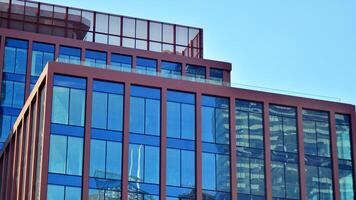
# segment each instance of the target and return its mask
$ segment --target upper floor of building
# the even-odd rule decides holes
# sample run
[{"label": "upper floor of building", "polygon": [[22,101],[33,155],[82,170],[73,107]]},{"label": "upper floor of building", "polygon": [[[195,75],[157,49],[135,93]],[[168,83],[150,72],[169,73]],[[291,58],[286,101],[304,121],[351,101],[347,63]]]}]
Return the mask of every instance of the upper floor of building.
[{"label": "upper floor of building", "polygon": [[69,7],[31,1],[15,0],[0,0],[0,27],[25,31],[86,41],[124,47],[185,56],[196,58],[203,58],[203,30],[199,28],[162,22],[99,12]]}]

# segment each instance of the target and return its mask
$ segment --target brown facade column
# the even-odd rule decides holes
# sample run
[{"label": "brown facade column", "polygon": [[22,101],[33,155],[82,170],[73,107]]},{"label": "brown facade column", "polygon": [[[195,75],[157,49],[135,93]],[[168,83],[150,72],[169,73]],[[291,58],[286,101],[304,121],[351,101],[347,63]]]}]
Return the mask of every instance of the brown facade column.
[{"label": "brown facade column", "polygon": [[352,161],[353,167],[353,177],[354,193],[356,190],[356,113],[355,106],[352,110],[351,108],[351,119],[350,123],[351,125],[351,133],[350,131],[351,141],[352,157],[353,163]]},{"label": "brown facade column", "polygon": [[32,40],[28,40],[28,44],[27,57],[27,61],[25,79],[25,100],[27,99],[30,93],[30,86],[31,80],[30,82],[31,77],[31,73],[32,57],[32,50],[33,42]]},{"label": "brown facade column", "polygon": [[82,181],[82,189],[83,187],[82,194],[82,198],[84,199],[88,199],[89,185],[89,179],[90,159],[90,152],[91,132],[91,128],[92,104],[93,84],[93,80],[91,77],[87,79],[86,92],[86,103],[85,122],[84,127],[85,125],[84,146],[83,166]]},{"label": "brown facade column", "polygon": [[298,148],[299,170],[299,179],[300,199],[302,200],[306,200],[306,182],[305,171],[304,152],[304,142],[303,123],[303,117],[302,110],[303,110],[301,106],[298,106],[297,109],[297,132]]},{"label": "brown facade column", "polygon": [[5,193],[4,191],[5,198],[3,199],[7,200],[11,200],[10,197],[11,184],[12,172],[14,170],[12,170],[14,154],[14,142],[12,138],[9,142],[8,147],[9,145],[9,154],[8,152],[9,158],[7,164],[7,170],[5,187]]},{"label": "brown facade column", "polygon": [[339,182],[338,163],[337,141],[336,131],[335,116],[335,112],[331,111],[329,114],[330,132],[331,151],[332,167],[333,187],[334,191],[333,189],[334,200],[340,200]]},{"label": "brown facade column", "polygon": [[36,99],[35,103],[36,105],[35,116],[33,116],[34,123],[33,123],[35,127],[33,127],[32,132],[32,139],[33,137],[32,146],[32,156],[30,163],[31,167],[30,168],[30,177],[28,186],[29,200],[34,200],[35,198],[35,188],[36,176],[36,172],[37,156],[36,158],[37,152],[38,140],[38,127],[39,117],[40,111],[39,113],[40,107],[40,96],[39,91],[40,93],[39,89],[36,93]]},{"label": "brown facade column", "polygon": [[19,192],[21,180],[22,165],[23,159],[23,148],[25,133],[24,134],[25,130],[24,124],[25,120],[25,115],[23,115],[21,120],[21,124],[22,124],[20,128],[20,132],[18,132],[18,148],[16,166],[15,164],[16,170],[16,175],[15,186],[13,190],[13,194],[12,198],[14,199],[18,199],[19,197]]},{"label": "brown facade column", "polygon": [[[27,124],[26,121],[26,114],[24,118],[24,122],[26,125],[26,130],[24,129],[23,135],[25,138],[23,144],[23,156],[22,163],[20,167],[21,172],[19,184],[19,194],[18,198],[21,200],[24,199],[23,195],[25,192],[26,184],[28,179],[27,175],[28,169],[28,162],[30,158],[30,141],[31,135],[29,130],[31,130],[31,118],[32,104],[30,104],[28,108],[27,115]],[[26,158],[25,160],[25,156],[26,154]]]},{"label": "brown facade column", "polygon": [[130,83],[126,82],[125,84],[124,97],[124,123],[123,144],[123,151],[122,160],[124,161],[122,164],[122,199],[127,199],[128,195],[128,170],[129,150],[129,127],[130,121],[129,123],[130,117]]},{"label": "brown facade column", "polygon": [[230,107],[229,105],[230,111],[229,110],[230,118],[230,168],[231,188],[231,194],[232,200],[237,200],[237,172],[236,165],[237,161],[236,144],[236,128],[235,124],[236,120],[235,109],[235,99],[234,97],[230,97]]},{"label": "brown facade column", "polygon": [[196,129],[196,190],[197,200],[202,200],[202,136],[201,117],[201,104],[202,94],[200,93],[196,93],[196,109],[195,107],[196,113],[196,125],[195,123]]},{"label": "brown facade column", "polygon": [[[53,82],[53,72],[48,68],[47,76],[45,82],[44,89],[45,93],[43,109],[43,127],[39,127],[39,128],[43,128],[43,132],[42,133],[43,137],[42,154],[42,158],[39,159],[41,168],[40,173],[41,174],[39,178],[40,188],[40,199],[46,199],[47,191],[48,172],[49,158],[50,135],[51,120],[52,106]],[[39,89],[40,93],[41,89]],[[40,110],[40,108],[37,109]]]},{"label": "brown facade column", "polygon": [[9,158],[8,160],[9,154],[8,156],[9,150],[8,152],[8,147],[5,148],[7,149],[3,149],[3,156],[2,171],[2,175],[1,179],[2,177],[1,184],[1,191],[0,195],[1,199],[4,199],[5,197],[6,182],[7,172],[7,165]]},{"label": "brown facade column", "polygon": [[272,190],[271,171],[271,165],[270,146],[270,140],[269,121],[269,102],[264,102],[263,105],[263,109],[264,109],[263,113],[263,117],[264,143],[264,153],[265,161],[264,163],[265,167],[265,196],[267,200],[272,200]]},{"label": "brown facade column", "polygon": [[161,200],[165,200],[166,198],[166,134],[167,136],[166,129],[166,122],[167,116],[166,118],[167,108],[167,88],[162,87],[164,88],[161,88],[161,133],[160,140],[161,138],[160,145],[160,155],[161,153],[160,161],[161,159],[160,166],[160,198]]}]

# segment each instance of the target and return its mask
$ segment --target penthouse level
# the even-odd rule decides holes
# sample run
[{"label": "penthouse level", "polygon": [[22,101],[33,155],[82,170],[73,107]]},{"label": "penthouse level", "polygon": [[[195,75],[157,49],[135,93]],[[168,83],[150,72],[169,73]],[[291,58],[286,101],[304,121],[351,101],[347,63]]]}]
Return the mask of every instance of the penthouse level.
[{"label": "penthouse level", "polygon": [[92,42],[139,49],[198,58],[203,58],[203,30],[199,28],[155,21],[111,14],[88,10],[31,1],[13,0],[0,0],[0,27],[62,37]]}]

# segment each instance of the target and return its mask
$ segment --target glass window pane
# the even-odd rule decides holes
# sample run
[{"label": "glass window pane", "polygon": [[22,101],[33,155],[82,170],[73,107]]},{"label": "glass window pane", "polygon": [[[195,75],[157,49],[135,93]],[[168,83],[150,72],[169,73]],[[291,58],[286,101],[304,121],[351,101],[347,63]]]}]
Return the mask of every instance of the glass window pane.
[{"label": "glass window pane", "polygon": [[319,194],[318,177],[318,171],[317,167],[311,166],[307,166],[306,164],[305,168],[306,172],[306,179],[307,197],[309,199],[319,199]]},{"label": "glass window pane", "polygon": [[131,181],[138,182],[142,182],[143,180],[143,172],[144,154],[144,146],[142,145],[138,145],[130,144],[129,149],[129,154],[128,173],[129,175],[128,180]]},{"label": "glass window pane", "polygon": [[237,139],[236,140],[237,146],[240,146],[249,147],[249,129],[248,114],[247,112],[239,111],[237,111],[236,114],[236,135]]},{"label": "glass window pane", "polygon": [[159,173],[160,169],[159,164],[160,164],[159,157],[159,147],[146,146],[145,151],[145,170],[144,179],[146,183],[160,184],[159,183]]},{"label": "glass window pane", "polygon": [[329,125],[328,123],[318,122],[316,123],[317,135],[317,142],[318,154],[319,156],[323,156],[330,157],[330,138]]},{"label": "glass window pane", "polygon": [[148,99],[146,99],[146,111],[145,128],[146,134],[159,136],[160,134],[160,101],[156,100]]},{"label": "glass window pane", "polygon": [[285,174],[286,172],[286,197],[289,198],[299,198],[299,176],[298,165],[296,164],[286,163],[285,167],[286,169]]},{"label": "glass window pane", "polygon": [[[180,154],[180,150],[174,149],[167,149],[167,158],[166,162],[167,164],[166,168],[167,178],[167,185],[178,186],[180,186],[181,180],[180,181],[181,176],[180,174],[181,170],[180,167],[181,165],[180,160],[181,162]],[[182,161],[182,165],[183,167],[183,163]]]},{"label": "glass window pane", "polygon": [[108,113],[107,106],[107,94],[105,93],[97,92],[93,92],[92,107],[92,127],[97,128],[106,129],[107,127],[107,111]]},{"label": "glass window pane", "polygon": [[195,152],[182,150],[181,153],[181,183],[183,187],[195,187]]},{"label": "glass window pane", "polygon": [[108,15],[104,14],[96,13],[95,31],[103,33],[108,33]]},{"label": "glass window pane", "polygon": [[64,197],[64,186],[54,185],[48,185],[47,188],[47,200],[62,200],[66,199]]},{"label": "glass window pane", "polygon": [[123,117],[123,96],[121,95],[109,94],[108,105],[108,129],[111,130],[122,131]]},{"label": "glass window pane", "polygon": [[229,156],[216,154],[216,181],[217,189],[218,191],[222,191],[229,192],[230,190],[230,167]]},{"label": "glass window pane", "polygon": [[14,82],[10,81],[3,80],[2,84],[1,101],[1,105],[7,107],[12,107],[13,93],[13,83]]},{"label": "glass window pane", "polygon": [[145,107],[144,100],[143,98],[131,97],[130,100],[130,132],[143,134],[144,132],[144,109]]},{"label": "glass window pane", "polygon": [[145,39],[147,39],[148,35],[147,34],[147,21],[141,20],[136,20],[136,38]]},{"label": "glass window pane", "polygon": [[124,36],[133,37],[134,39],[135,35],[135,19],[134,19],[123,17],[123,34]]},{"label": "glass window pane", "polygon": [[16,60],[16,48],[10,47],[5,47],[4,60],[4,67],[3,71],[13,73],[15,68]]},{"label": "glass window pane", "polygon": [[284,148],[286,152],[290,152],[295,153],[297,152],[297,132],[296,123],[296,119],[287,118],[283,118],[283,123],[284,141]]},{"label": "glass window pane", "polygon": [[216,171],[215,160],[215,156],[214,154],[206,153],[202,153],[202,187],[203,189],[214,190],[216,189]]},{"label": "glass window pane", "polygon": [[55,123],[64,124],[68,124],[68,117],[69,97],[69,90],[68,88],[58,87],[54,86],[56,87],[53,87],[53,93],[52,112],[52,122]]},{"label": "glass window pane", "polygon": [[84,126],[84,122],[85,106],[85,91],[83,90],[71,89],[70,94],[70,111],[69,124],[71,125]]},{"label": "glass window pane", "polygon": [[65,200],[77,200],[81,199],[81,188],[75,187],[68,187],[67,185],[65,193]]},{"label": "glass window pane", "polygon": [[65,174],[66,161],[67,147],[67,138],[66,136],[52,135],[50,137],[50,144],[49,163],[49,169],[48,171],[52,173],[56,173]]},{"label": "glass window pane", "polygon": [[181,104],[181,106],[182,114],[181,112],[182,118],[182,128],[181,132],[182,136],[181,135],[182,139],[195,140],[195,106],[193,105],[185,104]]},{"label": "glass window pane", "polygon": [[285,178],[284,163],[278,162],[273,162],[271,163],[272,177],[272,193],[273,197],[285,198],[285,194],[286,190],[285,185]]},{"label": "glass window pane", "polygon": [[214,108],[208,107],[202,107],[202,141],[205,142],[209,142],[214,143],[215,141],[215,112]]},{"label": "glass window pane", "polygon": [[303,124],[304,140],[304,146],[305,154],[311,155],[315,155],[317,154],[316,135],[316,127],[315,123],[316,122],[303,120]]},{"label": "glass window pane", "polygon": [[341,159],[351,160],[351,148],[350,133],[350,129],[349,125],[336,125],[337,144],[338,150],[338,158]]},{"label": "glass window pane", "polygon": [[251,194],[258,195],[264,195],[265,190],[265,186],[264,181],[265,183],[264,176],[264,161],[259,159],[251,159],[250,161],[251,179]]},{"label": "glass window pane", "polygon": [[106,145],[105,141],[91,139],[90,152],[90,176],[92,177],[105,178],[105,163],[106,149]]},{"label": "glass window pane", "polygon": [[353,174],[351,170],[343,170],[339,169],[339,176],[340,194],[340,199],[343,200],[354,199],[353,179]]},{"label": "glass window pane", "polygon": [[121,17],[117,16],[114,16],[110,15],[109,22],[109,33],[112,34],[116,35],[120,35],[121,27]]},{"label": "glass window pane", "polygon": [[162,41],[162,24],[154,22],[150,22],[150,40],[157,41]]},{"label": "glass window pane", "polygon": [[122,148],[122,144],[118,142],[112,142],[108,141],[107,144],[106,161],[107,159],[106,174],[106,178],[111,179],[121,179],[121,172]]},{"label": "glass window pane", "polygon": [[216,113],[215,111],[216,117],[216,143],[225,144],[229,144],[229,111],[225,109],[216,109]]},{"label": "glass window pane", "polygon": [[246,158],[238,156],[237,159],[237,165],[236,163],[237,169],[237,187],[238,193],[250,194],[251,193],[250,190],[250,165],[249,158]]},{"label": "glass window pane", "polygon": [[180,134],[181,122],[180,104],[178,103],[171,102],[167,102],[167,137],[178,138],[180,138]]},{"label": "glass window pane", "polygon": [[176,44],[183,45],[183,46],[187,46],[188,44],[188,29],[185,27],[176,26]]},{"label": "glass window pane", "polygon": [[17,49],[16,58],[15,73],[20,74],[26,74],[27,58],[27,50],[25,49],[21,49],[19,48]]},{"label": "glass window pane", "polygon": [[16,82],[14,82],[14,88],[13,92],[14,90],[13,107],[16,108],[22,108],[24,102],[24,98],[25,92],[24,83]]},{"label": "glass window pane", "polygon": [[173,30],[173,25],[163,24],[163,42],[168,43],[173,43],[173,39],[174,35]]},{"label": "glass window pane", "polygon": [[263,125],[262,114],[250,113],[249,118],[249,122],[250,140],[250,147],[255,148],[263,148],[264,144],[263,143]]},{"label": "glass window pane", "polygon": [[67,174],[73,175],[77,175],[81,176],[82,175],[83,151],[83,140],[82,138],[72,137],[68,137],[68,146],[67,165]]},{"label": "glass window pane", "polygon": [[270,115],[270,140],[271,150],[282,151],[284,151],[283,140],[283,118],[281,117]]}]

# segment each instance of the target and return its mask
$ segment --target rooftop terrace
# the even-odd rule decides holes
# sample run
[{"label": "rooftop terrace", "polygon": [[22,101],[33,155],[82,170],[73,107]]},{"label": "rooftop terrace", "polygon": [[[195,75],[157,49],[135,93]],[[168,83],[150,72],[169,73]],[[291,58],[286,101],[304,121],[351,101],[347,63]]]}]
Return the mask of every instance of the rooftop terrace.
[{"label": "rooftop terrace", "polygon": [[69,7],[50,4],[31,1],[13,0],[0,0],[0,27],[26,31],[93,42],[125,47],[180,55],[197,58],[203,58],[203,30],[198,28],[161,22],[124,16],[105,13]]}]

